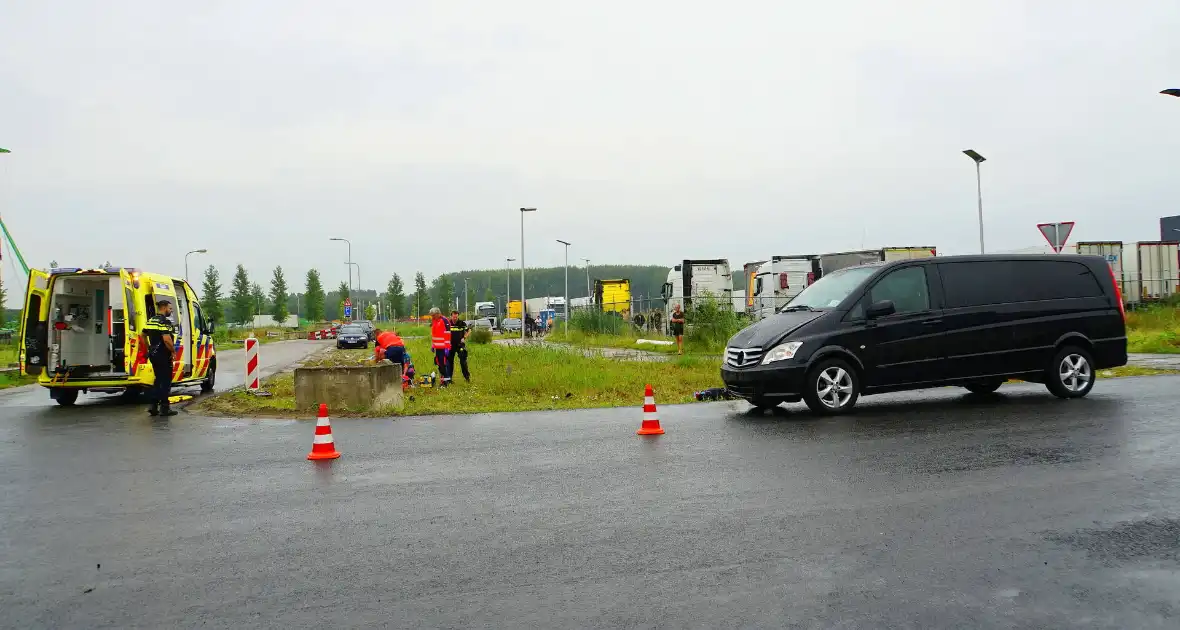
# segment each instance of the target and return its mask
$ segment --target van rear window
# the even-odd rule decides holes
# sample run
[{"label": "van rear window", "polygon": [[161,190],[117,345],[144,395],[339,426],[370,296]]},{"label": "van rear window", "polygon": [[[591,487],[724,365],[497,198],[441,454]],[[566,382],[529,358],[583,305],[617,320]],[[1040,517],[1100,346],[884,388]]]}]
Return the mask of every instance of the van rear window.
[{"label": "van rear window", "polygon": [[990,261],[939,263],[947,309],[1005,303],[1096,297],[1104,296],[1100,283],[1085,265],[1071,261],[1041,260],[1014,260],[1010,261]]}]

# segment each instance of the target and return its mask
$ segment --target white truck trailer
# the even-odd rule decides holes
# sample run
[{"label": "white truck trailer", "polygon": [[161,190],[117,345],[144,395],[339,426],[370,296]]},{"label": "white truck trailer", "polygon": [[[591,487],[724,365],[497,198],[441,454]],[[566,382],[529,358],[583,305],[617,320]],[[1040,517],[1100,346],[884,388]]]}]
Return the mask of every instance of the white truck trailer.
[{"label": "white truck trailer", "polygon": [[1076,253],[1101,256],[1107,260],[1121,289],[1124,301],[1129,305],[1162,300],[1175,295],[1180,287],[1180,242],[1170,241],[1150,241],[1125,243],[1120,241],[1083,241],[1076,244]]},{"label": "white truck trailer", "polygon": [[672,268],[668,273],[667,280],[660,291],[666,303],[666,312],[670,313],[674,304],[679,303],[685,311],[691,308],[692,300],[708,293],[727,308],[732,305],[733,282],[728,259],[704,259],[696,260],[686,259]]},{"label": "white truck trailer", "polygon": [[820,261],[817,255],[788,255],[786,256],[775,256],[761,265],[756,275],[752,293],[754,302],[751,314],[755,319],[762,319],[773,314],[820,276]]},{"label": "white truck trailer", "polygon": [[933,246],[912,246],[908,247],[892,247],[825,254],[819,256],[820,275],[829,273],[844,268],[877,262],[933,257],[937,255],[937,249]]}]

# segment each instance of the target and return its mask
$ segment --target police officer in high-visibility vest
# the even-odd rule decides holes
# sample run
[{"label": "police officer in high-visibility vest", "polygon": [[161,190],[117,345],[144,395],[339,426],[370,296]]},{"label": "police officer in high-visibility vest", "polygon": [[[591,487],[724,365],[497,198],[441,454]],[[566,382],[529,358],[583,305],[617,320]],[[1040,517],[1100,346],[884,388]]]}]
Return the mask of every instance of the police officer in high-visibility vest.
[{"label": "police officer in high-visibility vest", "polygon": [[431,326],[431,341],[442,382],[443,387],[448,387],[451,379],[451,359],[450,355],[451,343],[448,321],[442,317],[440,309],[436,307],[430,309],[429,313],[432,321]]},{"label": "police officer in high-visibility vest", "polygon": [[156,314],[149,319],[143,329],[144,342],[147,348],[147,356],[154,372],[155,382],[149,393],[151,402],[149,413],[154,416],[172,416],[178,413],[171,409],[169,400],[172,381],[173,359],[175,344],[175,330],[169,317],[172,307],[171,301],[159,299],[156,303]]}]

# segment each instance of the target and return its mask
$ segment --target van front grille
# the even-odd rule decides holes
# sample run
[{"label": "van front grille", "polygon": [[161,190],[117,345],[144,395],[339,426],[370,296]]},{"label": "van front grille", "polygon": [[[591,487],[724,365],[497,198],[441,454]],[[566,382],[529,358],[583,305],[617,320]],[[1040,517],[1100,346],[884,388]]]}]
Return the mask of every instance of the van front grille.
[{"label": "van front grille", "polygon": [[730,347],[726,349],[726,356],[725,361],[728,366],[738,368],[743,368],[757,365],[761,360],[763,353],[762,348],[736,348]]}]

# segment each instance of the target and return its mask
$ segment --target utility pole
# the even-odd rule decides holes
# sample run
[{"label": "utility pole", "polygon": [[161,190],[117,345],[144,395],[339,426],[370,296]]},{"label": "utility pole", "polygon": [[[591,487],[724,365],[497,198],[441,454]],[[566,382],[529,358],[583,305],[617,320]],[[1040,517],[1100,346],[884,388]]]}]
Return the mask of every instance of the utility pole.
[{"label": "utility pole", "polygon": [[523,344],[525,337],[525,328],[523,318],[527,316],[525,309],[526,300],[525,295],[525,276],[524,245],[524,217],[526,212],[536,212],[537,208],[525,208],[520,208],[521,218],[521,252],[520,256],[521,268],[521,291],[522,313],[522,324],[521,339]]},{"label": "utility pole", "polygon": [[984,229],[981,184],[981,173],[980,164],[987,159],[974,150],[969,149],[962,151],[975,162],[977,173],[978,222],[980,250],[980,254],[985,254],[984,239]]},{"label": "utility pole", "polygon": [[510,301],[510,287],[511,283],[510,274],[510,263],[515,261],[515,258],[506,258],[506,292],[504,313],[503,317],[508,319],[508,305]]},{"label": "utility pole", "polygon": [[581,258],[585,263],[587,294],[588,298],[592,296],[591,292],[590,275],[590,259],[586,258]]},{"label": "utility pole", "polygon": [[557,241],[565,246],[564,267],[564,303],[565,301],[564,326],[566,336],[568,339],[570,312],[569,303],[568,252],[570,243],[557,238]]}]

